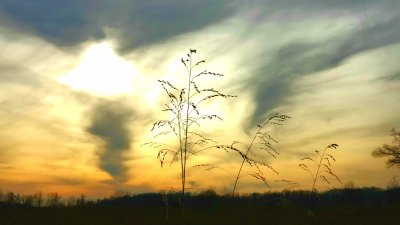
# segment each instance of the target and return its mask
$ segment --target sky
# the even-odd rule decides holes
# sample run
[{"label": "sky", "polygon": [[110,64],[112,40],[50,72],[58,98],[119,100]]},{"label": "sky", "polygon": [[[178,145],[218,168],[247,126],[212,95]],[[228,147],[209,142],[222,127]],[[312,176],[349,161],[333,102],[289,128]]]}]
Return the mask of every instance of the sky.
[{"label": "sky", "polygon": [[[0,0],[0,189],[22,193],[55,192],[65,195],[107,196],[121,190],[136,193],[180,189],[180,163],[160,166],[156,149],[142,145],[147,142],[157,140],[151,130],[153,122],[162,119],[170,119],[171,115],[161,110],[169,101],[158,80],[166,80],[177,86],[184,85],[186,71],[180,60],[192,49],[196,49],[195,60],[207,60],[198,68],[224,74],[224,77],[205,77],[197,84],[203,88],[213,88],[238,97],[206,102],[200,109],[202,113],[217,113],[223,120],[204,121],[196,131],[228,145],[235,141],[242,142],[241,150],[246,148],[257,130],[257,125],[276,113],[285,114],[291,117],[282,126],[268,125],[265,130],[279,142],[274,145],[279,153],[276,158],[255,149],[251,156],[272,166],[279,174],[267,169],[262,169],[272,189],[248,175],[255,169],[246,164],[238,186],[238,192],[278,190],[287,189],[287,183],[278,180],[290,180],[299,184],[298,189],[311,189],[312,177],[298,166],[307,155],[317,160],[316,150],[323,151],[326,146],[335,143],[340,147],[329,152],[337,159],[330,166],[344,185],[352,181],[356,187],[370,186],[385,187],[393,176],[400,174],[398,168],[386,168],[385,159],[371,157],[372,150],[392,141],[390,134],[392,128],[400,128],[400,2],[396,0],[367,1],[363,0],[262,0],[187,0],[110,1],[102,0]],[[188,160],[187,182],[192,191],[211,188],[221,193],[231,192],[235,174],[239,169],[242,159],[235,154],[212,150]],[[343,186],[332,178],[331,185],[318,181],[319,190]],[[211,163],[219,168],[209,170],[194,166],[201,163]]]}]

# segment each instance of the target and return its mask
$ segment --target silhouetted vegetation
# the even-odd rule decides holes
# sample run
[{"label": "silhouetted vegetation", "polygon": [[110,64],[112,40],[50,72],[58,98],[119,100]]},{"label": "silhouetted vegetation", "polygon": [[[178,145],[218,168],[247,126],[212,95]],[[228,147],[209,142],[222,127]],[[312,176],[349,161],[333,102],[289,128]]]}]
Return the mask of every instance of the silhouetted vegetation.
[{"label": "silhouetted vegetation", "polygon": [[331,182],[328,177],[332,177],[336,179],[338,182],[342,184],[342,183],[339,178],[332,170],[332,165],[334,161],[336,161],[335,157],[327,152],[329,150],[333,150],[338,148],[338,144],[330,144],[324,149],[322,153],[316,149],[315,152],[317,155],[317,160],[316,160],[309,156],[305,157],[302,158],[301,161],[307,161],[312,163],[315,167],[315,172],[311,170],[310,166],[304,163],[299,164],[299,167],[308,172],[311,176],[313,181],[311,189],[312,192],[316,192],[318,191],[316,187],[317,185],[317,181],[320,179],[329,185],[331,185]]},{"label": "silhouetted vegetation", "polygon": [[[262,169],[264,168],[276,174],[280,174],[270,164],[259,160],[250,154],[257,151],[262,157],[257,158],[267,159],[269,157],[276,158],[280,154],[277,148],[273,145],[279,142],[265,130],[268,125],[273,125],[278,126],[283,124],[290,117],[286,115],[275,114],[262,123],[257,125],[258,128],[253,136],[250,140],[250,143],[243,143],[239,141],[233,141],[231,145],[218,145],[213,147],[224,149],[227,152],[234,153],[240,157],[241,161],[239,164],[238,172],[235,174],[215,164],[199,164],[194,167],[204,167],[206,170],[221,169],[234,178],[234,182],[232,192],[232,196],[234,196],[239,179],[243,176],[242,170],[246,164],[254,170],[251,170],[245,174],[262,181],[269,190],[271,187]],[[295,182],[287,180],[279,180],[275,182],[284,182],[289,185],[289,188],[297,185]]]},{"label": "silhouetted vegetation", "polygon": [[[235,195],[238,182],[242,175],[242,170],[245,164],[256,169],[247,174],[263,182],[270,189],[270,185],[262,169],[265,168],[277,174],[279,173],[269,164],[254,158],[249,154],[253,151],[261,151],[271,157],[276,158],[279,152],[273,145],[278,142],[264,129],[271,125],[282,125],[290,116],[275,114],[267,119],[262,123],[257,125],[258,129],[252,137],[250,143],[244,143],[235,140],[229,145],[220,144],[212,138],[206,137],[202,134],[200,129],[196,130],[193,126],[200,126],[201,120],[208,119],[212,120],[217,119],[222,120],[221,116],[214,114],[202,114],[200,107],[205,102],[217,98],[229,98],[237,96],[224,94],[213,88],[200,88],[197,83],[197,79],[207,76],[222,77],[223,74],[211,72],[207,70],[200,72],[195,72],[196,67],[206,62],[204,60],[194,61],[194,55],[198,52],[194,49],[190,49],[189,53],[180,60],[186,69],[187,75],[184,80],[186,84],[181,87],[176,86],[168,81],[162,80],[158,80],[164,90],[169,98],[169,102],[162,111],[170,112],[170,119],[156,121],[153,125],[152,131],[162,129],[155,134],[154,138],[159,138],[163,136],[171,136],[177,143],[169,143],[167,138],[165,141],[153,141],[145,143],[142,146],[158,149],[157,157],[160,161],[161,167],[166,163],[167,156],[171,156],[170,164],[176,161],[180,161],[181,173],[181,182],[182,196],[184,197],[186,189],[187,165],[188,159],[210,149],[222,149],[228,153],[238,154],[241,160],[237,173],[232,173],[216,165],[207,163],[197,164],[193,167],[202,167],[208,170],[219,168],[234,177],[232,195]],[[294,182],[283,180],[293,187]],[[185,199],[182,197],[182,206]]]},{"label": "silhouetted vegetation", "polygon": [[[194,61],[194,56],[198,51],[194,49],[190,49],[186,56],[180,59],[186,70],[187,76],[183,78],[185,84],[181,87],[177,86],[165,80],[158,80],[170,100],[162,111],[170,113],[170,118],[156,121],[153,125],[151,131],[158,131],[153,138],[170,137],[164,141],[153,141],[145,143],[141,146],[151,147],[159,150],[157,156],[162,167],[165,163],[169,155],[171,158],[170,165],[179,160],[181,169],[181,184],[182,196],[185,195],[186,188],[187,166],[187,161],[191,158],[206,150],[215,148],[216,141],[209,137],[204,136],[200,129],[196,129],[195,126],[199,127],[202,120],[223,120],[218,114],[203,113],[200,108],[204,103],[217,98],[231,98],[237,96],[225,94],[213,88],[202,88],[197,85],[198,80],[206,76],[217,77],[223,77],[224,75],[220,73],[211,72],[207,70],[203,70],[199,72],[195,69],[205,63],[205,60]],[[170,139],[175,141],[169,144]]]},{"label": "silhouetted vegetation", "polygon": [[[356,188],[334,189],[320,193],[308,191],[292,191],[260,193],[256,193],[232,197],[232,194],[218,195],[211,189],[194,194],[190,192],[186,194],[185,205],[185,218],[186,224],[216,224],[220,225],[251,224],[330,224],[351,224],[374,225],[378,224],[393,225],[400,224],[398,213],[400,209],[400,187],[392,187],[384,190],[376,188]],[[0,194],[0,212],[1,224],[24,225],[29,224],[52,225],[56,224],[61,225],[67,224],[80,225],[88,224],[103,225],[116,224],[120,225],[135,224],[179,224],[182,220],[180,210],[180,204],[181,194],[177,192],[161,193],[152,193],[133,195],[125,193],[102,199],[94,200],[87,200],[82,196],[78,198],[62,198],[55,194],[51,194],[44,197],[41,193],[33,195],[21,195],[8,192]],[[308,209],[312,209],[312,216]]]},{"label": "silhouetted vegetation", "polygon": [[[226,146],[225,148],[235,149],[233,150],[240,155],[242,160],[237,174],[235,180],[233,187],[232,195],[234,196],[238,182],[242,174],[241,174],[244,164],[246,163],[250,166],[256,168],[256,172],[251,172],[249,175],[261,181],[269,188],[271,188],[263,172],[260,167],[264,167],[277,174],[279,174],[271,165],[261,161],[256,160],[250,157],[250,153],[253,149],[256,150],[265,152],[269,156],[275,158],[279,155],[279,151],[274,147],[274,143],[278,143],[278,141],[268,134],[264,129],[269,125],[281,125],[290,117],[286,115],[282,115],[276,114],[269,118],[263,123],[257,125],[258,129],[252,138],[250,144],[247,145],[238,141],[234,141],[230,146]],[[233,147],[238,144],[244,145],[244,149],[242,151],[240,147]]]},{"label": "silhouetted vegetation", "polygon": [[390,167],[395,166],[400,167],[400,131],[396,131],[395,129],[392,129],[391,134],[392,137],[393,135],[393,141],[394,145],[390,145],[386,144],[379,148],[375,149],[371,154],[375,157],[386,157],[390,158],[386,161],[388,167]]}]

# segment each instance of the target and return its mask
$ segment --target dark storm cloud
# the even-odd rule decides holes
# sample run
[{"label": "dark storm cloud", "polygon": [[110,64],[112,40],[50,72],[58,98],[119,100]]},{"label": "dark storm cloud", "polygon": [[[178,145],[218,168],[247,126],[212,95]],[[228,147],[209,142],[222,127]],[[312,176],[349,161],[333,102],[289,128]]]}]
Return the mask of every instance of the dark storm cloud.
[{"label": "dark storm cloud", "polygon": [[[255,86],[255,100],[257,104],[252,120],[249,126],[253,126],[262,119],[265,113],[273,109],[277,104],[282,102],[287,95],[291,94],[290,86],[292,81],[301,76],[333,68],[339,65],[346,59],[358,53],[400,42],[400,13],[390,19],[383,21],[375,20],[373,24],[356,30],[345,36],[335,38],[328,41],[318,42],[295,41],[282,47],[272,55],[272,59],[264,64],[257,72],[248,85]],[[260,58],[266,57],[265,55],[261,55]],[[253,82],[256,78],[256,83]]]},{"label": "dark storm cloud", "polygon": [[73,46],[90,39],[98,40],[105,38],[104,27],[116,29],[119,34],[118,38],[123,52],[145,45],[162,41],[171,37],[198,29],[221,20],[233,14],[235,10],[230,5],[228,0],[192,0],[188,1],[170,0],[149,0],[145,1],[135,0],[130,1],[120,0],[111,1],[103,0],[94,1],[86,0],[73,0],[69,1],[59,0],[39,0],[35,1],[25,0],[6,0],[0,2],[1,9],[7,16],[18,22],[20,30],[29,30],[47,40],[61,46]]},{"label": "dark storm cloud", "polygon": [[100,168],[107,172],[112,176],[119,181],[123,181],[125,178],[126,167],[124,164],[125,160],[124,153],[130,150],[130,145],[132,137],[131,131],[128,127],[133,115],[134,115],[132,111],[120,103],[108,101],[104,101],[94,107],[92,110],[89,127],[87,129],[88,132],[101,139],[103,143],[98,153],[100,158],[99,164]]}]

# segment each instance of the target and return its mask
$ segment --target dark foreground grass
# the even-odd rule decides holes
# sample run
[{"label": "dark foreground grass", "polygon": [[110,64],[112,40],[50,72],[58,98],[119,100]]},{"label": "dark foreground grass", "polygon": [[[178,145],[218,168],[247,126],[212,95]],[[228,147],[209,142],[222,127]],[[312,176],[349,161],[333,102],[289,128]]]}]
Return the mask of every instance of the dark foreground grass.
[{"label": "dark foreground grass", "polygon": [[132,196],[127,195],[95,201],[89,201],[82,205],[50,207],[36,207],[17,204],[10,204],[3,202],[0,209],[0,224],[5,225],[97,225],[131,225],[135,224],[152,225],[172,224],[215,225],[278,224],[303,225],[318,224],[341,225],[345,224],[354,225],[360,224],[365,225],[400,225],[400,190],[383,190],[371,188],[362,189],[335,190],[321,194],[306,192],[289,192],[262,194],[255,194],[235,197],[227,196],[219,196],[212,192],[207,192],[197,195],[190,195],[186,197],[184,219],[182,215],[182,210],[179,204],[178,194],[167,194],[168,205],[165,201],[165,195],[153,193]]}]

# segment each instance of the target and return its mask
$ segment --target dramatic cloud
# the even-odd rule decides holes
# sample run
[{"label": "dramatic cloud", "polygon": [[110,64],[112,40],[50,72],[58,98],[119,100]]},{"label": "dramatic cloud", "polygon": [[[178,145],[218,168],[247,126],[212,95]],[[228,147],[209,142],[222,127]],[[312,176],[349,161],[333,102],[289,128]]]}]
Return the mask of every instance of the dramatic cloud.
[{"label": "dramatic cloud", "polygon": [[91,134],[100,138],[102,142],[101,147],[98,152],[99,158],[99,165],[101,169],[109,173],[117,181],[123,182],[126,178],[126,172],[127,168],[124,163],[126,159],[125,153],[131,149],[132,134],[129,125],[134,114],[132,110],[117,102],[105,101],[95,106],[92,110],[91,123],[87,130]]},{"label": "dramatic cloud", "polygon": [[[110,1],[4,0],[0,2],[0,172],[5,175],[1,180],[5,187],[16,187],[22,191],[28,183],[38,189],[68,193],[93,193],[104,195],[112,189],[121,188],[137,191],[156,190],[179,185],[179,165],[160,169],[154,149],[140,149],[142,144],[154,138],[150,130],[154,120],[168,117],[168,113],[159,110],[168,99],[156,80],[165,79],[178,86],[183,83],[186,72],[179,61],[189,48],[197,48],[196,58],[208,61],[195,69],[224,73],[224,77],[205,79],[198,83],[199,87],[213,87],[225,93],[239,96],[234,99],[202,105],[204,112],[218,113],[225,120],[219,123],[204,123],[200,129],[222,143],[231,143],[236,140],[247,143],[258,123],[275,112],[288,114],[293,117],[283,127],[270,127],[271,134],[279,140],[280,156],[276,159],[263,158],[279,170],[281,178],[307,180],[297,167],[299,158],[308,155],[309,151],[334,143],[339,144],[337,173],[345,180],[354,180],[357,184],[383,186],[394,172],[386,169],[384,162],[371,157],[371,150],[390,141],[389,129],[400,126],[398,121],[400,80],[400,2],[396,0],[369,1],[359,0],[248,0],[188,0]],[[221,171],[215,170],[206,177],[201,169],[191,169],[188,180],[194,188],[230,186],[233,181]],[[238,158],[221,152],[212,152],[198,159],[214,162],[233,172],[237,169]],[[244,178],[240,188],[244,191],[264,190],[252,180]],[[371,175],[363,179],[366,170]]]},{"label": "dramatic cloud", "polygon": [[37,34],[54,43],[63,45],[77,44],[91,38],[97,39],[104,38],[104,34],[99,30],[97,26],[93,26],[96,18],[87,18],[85,12],[90,9],[90,5],[89,1],[56,1],[42,0],[34,2],[22,0],[20,1],[2,1],[0,4],[4,12],[5,13],[20,24],[19,30],[23,30],[26,29]]},{"label": "dramatic cloud", "polygon": [[131,49],[142,47],[149,44],[162,41],[180,34],[192,31],[217,22],[229,16],[233,15],[234,11],[227,0],[222,0],[217,2],[210,0],[195,0],[182,2],[177,0],[161,1],[156,0],[144,1],[137,0],[131,1],[120,0],[112,1],[103,0],[97,1],[63,1],[41,0],[33,2],[25,0],[1,1],[0,6],[5,14],[19,23],[19,30],[29,31],[49,41],[62,46],[73,46],[89,40],[100,40],[108,36],[107,31],[116,31],[110,34],[112,38],[116,38],[120,43],[120,49],[125,52]]},{"label": "dramatic cloud", "polygon": [[[287,96],[291,94],[290,87],[293,81],[303,76],[336,67],[345,60],[354,55],[372,49],[381,47],[400,42],[400,14],[385,21],[379,21],[375,24],[358,29],[346,34],[327,41],[317,41],[313,42],[307,41],[293,41],[282,47],[274,53],[268,52],[271,56],[271,60],[258,70],[257,74],[252,78],[258,80],[255,93],[255,101],[258,102],[251,125],[253,125],[262,118],[265,113],[273,109]],[[252,81],[249,85],[253,86]]]}]

